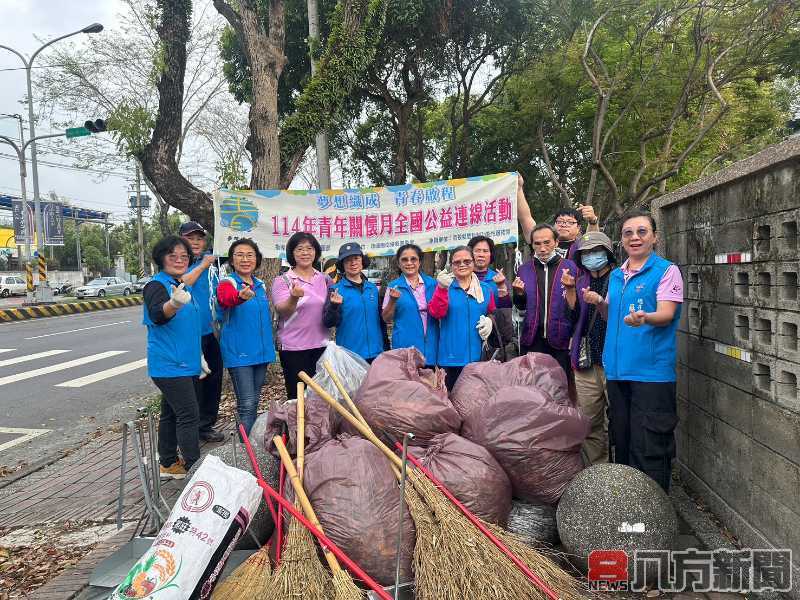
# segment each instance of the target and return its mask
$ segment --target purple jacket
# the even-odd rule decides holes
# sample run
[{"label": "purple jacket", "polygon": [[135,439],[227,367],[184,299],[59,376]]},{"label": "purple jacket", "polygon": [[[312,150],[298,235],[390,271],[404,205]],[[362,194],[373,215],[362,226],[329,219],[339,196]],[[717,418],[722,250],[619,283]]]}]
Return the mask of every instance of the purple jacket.
[{"label": "purple jacket", "polygon": [[[550,305],[547,311],[547,322],[545,326],[546,337],[550,345],[556,349],[565,350],[569,348],[569,343],[573,333],[573,324],[567,316],[568,307],[565,297],[565,290],[561,283],[561,273],[566,267],[574,277],[578,278],[578,268],[572,261],[561,258],[554,268],[549,269],[548,284],[550,290]],[[532,258],[519,269],[518,276],[524,281],[527,300],[527,310],[520,343],[526,346],[532,345],[542,317],[539,313],[539,298],[536,269],[533,263],[536,258]]]},{"label": "purple jacket", "polygon": [[[573,334],[570,343],[570,357],[573,369],[578,370],[578,361],[580,350],[580,344],[581,340],[585,335],[585,330],[588,324],[588,319],[589,305],[584,302],[581,290],[589,287],[591,276],[589,272],[581,268],[576,279],[576,288],[577,300],[576,307],[579,311],[579,316],[574,328]],[[565,311],[564,315],[566,316],[569,310],[569,306],[565,301],[564,305]],[[598,318],[603,318],[598,315]]]}]

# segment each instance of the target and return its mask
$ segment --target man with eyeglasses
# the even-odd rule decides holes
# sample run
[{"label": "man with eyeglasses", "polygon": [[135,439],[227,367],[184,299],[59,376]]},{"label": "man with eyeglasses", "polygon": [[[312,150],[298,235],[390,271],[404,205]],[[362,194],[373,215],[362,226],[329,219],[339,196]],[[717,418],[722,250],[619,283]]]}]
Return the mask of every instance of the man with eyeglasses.
[{"label": "man with eyeglasses", "polygon": [[212,267],[215,260],[214,254],[206,252],[207,238],[205,229],[198,222],[190,221],[180,225],[179,235],[188,242],[192,250],[191,264],[181,280],[191,288],[192,295],[196,300],[200,309],[202,354],[210,373],[200,380],[199,407],[199,433],[202,440],[219,443],[225,439],[225,435],[212,429],[217,421],[222,385],[223,364],[220,347],[213,329],[213,319],[210,306]]},{"label": "man with eyeglasses", "polygon": [[[555,226],[558,236],[558,246],[556,250],[562,257],[574,260],[575,248],[575,242],[581,234],[581,224],[584,220],[587,224],[586,231],[600,231],[598,219],[592,205],[579,205],[577,210],[573,209],[562,209],[557,212],[555,218]],[[532,215],[531,210],[524,193],[524,181],[522,176],[518,174],[517,204],[518,221],[523,232],[523,239],[532,245],[532,232],[536,226],[536,222]]]}]

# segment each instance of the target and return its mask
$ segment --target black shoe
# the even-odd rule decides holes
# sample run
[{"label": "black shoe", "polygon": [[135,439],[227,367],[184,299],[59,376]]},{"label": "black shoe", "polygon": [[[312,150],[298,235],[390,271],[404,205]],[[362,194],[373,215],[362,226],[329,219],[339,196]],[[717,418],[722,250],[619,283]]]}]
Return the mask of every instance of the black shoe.
[{"label": "black shoe", "polygon": [[208,431],[201,431],[199,436],[202,441],[211,442],[222,442],[227,438],[223,433],[212,430]]}]

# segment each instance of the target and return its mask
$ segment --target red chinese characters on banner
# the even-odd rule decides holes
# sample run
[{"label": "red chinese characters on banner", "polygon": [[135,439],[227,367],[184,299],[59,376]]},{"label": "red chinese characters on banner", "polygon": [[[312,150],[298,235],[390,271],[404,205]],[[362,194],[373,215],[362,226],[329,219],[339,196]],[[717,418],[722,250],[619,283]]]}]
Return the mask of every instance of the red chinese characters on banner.
[{"label": "red chinese characters on banner", "polygon": [[[314,235],[321,239],[343,239],[376,238],[388,235],[425,233],[443,230],[464,228],[490,224],[506,223],[513,220],[513,207],[511,199],[507,197],[492,199],[462,204],[455,206],[435,207],[419,210],[408,210],[402,209],[396,212],[368,213],[364,215],[305,217],[291,220],[277,215],[272,217],[273,234],[287,237],[297,231],[303,231]],[[412,193],[408,203],[413,206],[415,200]],[[335,206],[338,197],[334,196],[331,204]]]}]

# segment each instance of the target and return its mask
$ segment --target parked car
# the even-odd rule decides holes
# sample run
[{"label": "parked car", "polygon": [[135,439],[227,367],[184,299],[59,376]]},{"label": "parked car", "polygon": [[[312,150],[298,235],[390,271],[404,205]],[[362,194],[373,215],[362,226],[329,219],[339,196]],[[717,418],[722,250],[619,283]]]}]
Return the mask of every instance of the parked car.
[{"label": "parked car", "polygon": [[6,275],[4,276],[0,276],[0,297],[5,298],[14,295],[25,295],[26,291],[26,284],[25,279],[20,276],[10,275]]},{"label": "parked car", "polygon": [[133,290],[136,293],[141,293],[146,284],[152,280],[152,276],[145,276],[140,278],[132,284]]},{"label": "parked car", "polygon": [[108,295],[120,294],[126,296],[130,295],[133,291],[133,285],[129,282],[124,281],[115,277],[102,277],[92,280],[87,284],[76,289],[75,294],[76,298],[95,297],[101,298]]},{"label": "parked car", "polygon": [[380,288],[383,273],[381,269],[367,269],[363,271],[368,280]]}]

